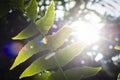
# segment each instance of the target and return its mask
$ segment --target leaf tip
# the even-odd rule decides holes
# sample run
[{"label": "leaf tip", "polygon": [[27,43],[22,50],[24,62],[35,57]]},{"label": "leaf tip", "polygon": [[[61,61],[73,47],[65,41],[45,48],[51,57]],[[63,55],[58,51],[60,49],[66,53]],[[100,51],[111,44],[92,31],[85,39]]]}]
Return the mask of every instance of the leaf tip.
[{"label": "leaf tip", "polygon": [[12,40],[17,40],[17,38],[16,37],[12,37]]},{"label": "leaf tip", "polygon": [[18,35],[20,34],[16,35],[18,36],[12,37],[12,40],[21,40],[23,38]]},{"label": "leaf tip", "polygon": [[12,65],[9,70],[11,70],[15,67],[13,65]]},{"label": "leaf tip", "polygon": [[20,76],[19,79],[22,79],[24,77]]},{"label": "leaf tip", "polygon": [[19,77],[19,79],[23,79],[22,78],[33,76],[28,74],[28,72],[26,75],[26,71],[25,73],[26,69]]},{"label": "leaf tip", "polygon": [[19,79],[25,78],[24,77],[24,75],[22,73],[19,77]]},{"label": "leaf tip", "polygon": [[16,61],[16,59],[10,68],[10,70],[14,69],[15,67],[19,65]]}]

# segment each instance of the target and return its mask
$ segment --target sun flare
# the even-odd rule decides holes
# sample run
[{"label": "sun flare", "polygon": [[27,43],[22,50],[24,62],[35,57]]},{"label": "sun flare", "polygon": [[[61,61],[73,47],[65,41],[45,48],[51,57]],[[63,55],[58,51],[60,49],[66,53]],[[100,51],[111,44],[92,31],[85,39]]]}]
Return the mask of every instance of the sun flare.
[{"label": "sun flare", "polygon": [[82,41],[87,44],[91,44],[99,40],[100,36],[99,37],[99,32],[103,25],[103,24],[98,23],[99,21],[100,20],[95,17],[90,15],[90,16],[88,16],[90,20],[90,17],[93,18],[91,20],[87,22],[88,21],[84,21],[82,20],[76,21],[71,24],[71,29],[72,27],[73,31],[72,35],[78,40]]}]

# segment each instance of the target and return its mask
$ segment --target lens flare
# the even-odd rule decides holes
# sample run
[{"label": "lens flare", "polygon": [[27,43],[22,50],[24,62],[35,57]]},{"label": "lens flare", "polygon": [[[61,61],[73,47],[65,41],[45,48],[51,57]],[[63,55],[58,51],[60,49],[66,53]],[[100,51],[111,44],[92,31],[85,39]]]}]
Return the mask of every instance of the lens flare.
[{"label": "lens flare", "polygon": [[74,26],[73,30],[75,31],[71,34],[77,38],[75,39],[77,39],[86,43],[89,44],[96,42],[98,39],[99,41],[98,31],[95,27],[94,28],[92,24],[92,28],[90,24],[83,22],[76,22],[72,25]]},{"label": "lens flare", "polygon": [[3,49],[5,54],[10,57],[18,56],[17,55],[19,51],[20,51],[23,46],[23,44],[19,42],[13,42],[6,44]]},{"label": "lens flare", "polygon": [[73,30],[72,34],[71,35],[77,40],[82,41],[87,44],[91,44],[94,43],[100,39],[99,33],[100,29],[99,26],[101,25],[97,24],[96,25],[88,23],[81,21],[75,21],[77,22],[73,22],[71,26],[71,27]]},{"label": "lens flare", "polygon": [[38,42],[41,44],[48,44],[48,39],[45,37]]},{"label": "lens flare", "polygon": [[99,17],[94,14],[90,13],[92,14],[86,15],[85,19],[86,17],[86,20],[85,20],[81,18],[80,18],[76,21],[72,22],[70,26],[68,27],[71,27],[73,29],[73,33],[71,34],[75,39],[76,40],[82,41],[83,42],[87,44],[92,44],[99,40],[100,38],[99,33],[101,29],[104,25],[104,23],[100,23],[100,21]]}]

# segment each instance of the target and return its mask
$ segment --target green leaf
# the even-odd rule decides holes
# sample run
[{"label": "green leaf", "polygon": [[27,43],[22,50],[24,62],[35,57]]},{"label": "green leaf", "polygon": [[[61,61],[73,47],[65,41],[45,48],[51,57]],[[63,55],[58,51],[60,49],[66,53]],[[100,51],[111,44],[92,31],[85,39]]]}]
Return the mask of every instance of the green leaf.
[{"label": "green leaf", "polygon": [[65,48],[57,52],[57,55],[56,53],[55,57],[57,60],[58,64],[62,67],[66,64],[70,62],[71,60],[82,52],[86,45],[82,43],[78,42],[77,42],[73,44],[69,46],[68,46]]},{"label": "green leaf", "polygon": [[55,15],[54,10],[54,1],[52,1],[52,2],[48,8],[45,14],[45,16],[43,16],[40,20],[36,21],[36,23],[38,26],[37,27],[39,31],[43,34],[47,34],[52,25],[53,25],[54,21],[54,13]]},{"label": "green leaf", "polygon": [[[35,25],[32,21],[31,24],[29,26],[22,31],[16,36],[11,39],[17,40],[20,39],[20,40],[23,39],[25,39],[29,38],[33,36],[39,32],[38,30],[40,30],[43,34],[43,32],[47,33],[50,28],[53,24],[54,20],[54,3],[53,0],[47,11],[46,12],[45,16],[41,19],[36,22],[36,23]],[[27,15],[33,20],[37,19],[34,17],[38,16],[35,14],[37,14],[36,9],[37,5],[36,0],[31,0],[28,7],[27,6],[26,12],[27,10]],[[34,9],[32,11],[32,8],[36,8]],[[36,26],[37,23],[38,26]]]},{"label": "green leaf", "polygon": [[10,5],[9,3],[10,7],[13,7],[11,8],[19,10],[23,11],[24,9],[24,0],[10,0]]},{"label": "green leaf", "polygon": [[[63,66],[69,62],[82,51],[85,46],[86,45],[80,45],[80,43],[74,43],[76,44],[72,44],[68,46],[63,49],[59,50],[61,51],[56,52],[56,54],[53,53],[49,54],[46,55],[39,58],[35,61],[21,74],[20,78],[21,78],[34,75],[47,69],[49,69],[57,67],[58,66],[56,65],[59,64],[61,66]],[[55,58],[52,57],[53,56],[55,55]],[[50,55],[51,57],[49,57]],[[55,60],[57,59],[57,61]],[[58,62],[57,64],[56,63],[57,62]],[[47,58],[48,57],[50,58]]]},{"label": "green leaf", "polygon": [[[17,57],[18,58],[16,58],[14,63],[10,69],[12,69],[29,58],[32,56],[32,55],[45,50],[53,50],[59,47],[64,43],[65,39],[69,37],[71,32],[71,28],[65,27],[63,28],[56,33],[57,34],[47,36],[48,42],[48,44],[41,44],[39,43],[41,39],[44,39],[40,36],[27,43],[20,51]],[[28,50],[25,50],[26,49]]]},{"label": "green leaf", "polygon": [[42,38],[42,36],[40,36],[28,42],[20,51],[17,57],[16,58],[14,63],[10,69],[13,69],[15,67],[29,58],[34,54],[38,52],[46,49],[46,45],[43,45],[39,44],[39,40],[43,39]]},{"label": "green leaf", "polygon": [[26,15],[33,21],[35,21],[38,15],[37,12],[37,1],[35,0],[30,0],[29,4],[26,8]]},{"label": "green leaf", "polygon": [[[76,67],[69,69],[65,70],[64,73],[65,76],[63,76],[63,74],[58,70],[57,72],[51,73],[51,79],[55,80],[82,80],[80,79],[85,78],[96,75],[102,68],[100,67],[96,67],[96,68],[84,66],[85,67]],[[66,76],[66,79],[65,78]],[[44,80],[44,79],[43,78],[43,80]]]},{"label": "green leaf", "polygon": [[44,59],[46,58],[46,54],[45,56],[43,56],[39,58],[34,62],[21,74],[20,79],[24,77],[26,77],[34,75],[47,69],[57,67],[54,59],[52,58],[48,60]]},{"label": "green leaf", "polygon": [[[67,79],[66,80],[82,80],[80,79],[85,78],[96,75],[102,68],[100,67],[96,67],[96,68],[84,66],[85,67],[75,67],[64,71],[65,75],[65,76]],[[47,71],[48,72],[41,74],[37,74],[39,75],[35,76],[35,80],[65,80],[64,76],[63,75],[59,70],[57,72],[53,72]]]},{"label": "green leaf", "polygon": [[51,75],[52,75],[56,72],[45,71],[45,72],[39,74],[34,77],[34,80],[56,80],[51,77]]},{"label": "green leaf", "polygon": [[61,71],[54,72],[56,71],[44,71],[40,73],[36,75],[35,75],[34,79],[37,80],[65,80],[64,76],[59,72]]},{"label": "green leaf", "polygon": [[83,78],[85,78],[96,75],[102,68],[100,67],[96,67],[96,68],[84,66],[85,67],[78,67],[70,69],[69,69],[64,72],[68,80],[79,80]]},{"label": "green leaf", "polygon": [[65,39],[67,39],[70,35],[72,31],[72,29],[66,26],[65,26],[62,28],[58,31],[56,31],[58,32],[54,34],[47,37],[48,39],[48,48],[52,49],[53,50],[54,50],[59,47],[64,43]]},{"label": "green leaf", "polygon": [[26,39],[31,37],[40,32],[36,29],[35,25],[36,26],[32,21],[27,27],[23,30],[16,36],[11,39],[16,40]]}]

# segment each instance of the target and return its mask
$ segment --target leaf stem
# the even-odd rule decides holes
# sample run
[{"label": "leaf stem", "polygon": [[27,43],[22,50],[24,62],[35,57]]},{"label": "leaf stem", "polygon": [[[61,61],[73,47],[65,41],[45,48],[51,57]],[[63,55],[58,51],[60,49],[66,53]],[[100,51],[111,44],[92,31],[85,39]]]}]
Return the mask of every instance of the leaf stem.
[{"label": "leaf stem", "polygon": [[58,62],[56,58],[56,56],[54,56],[54,59],[58,68],[63,75],[65,79],[66,80],[68,80],[64,72]]}]

